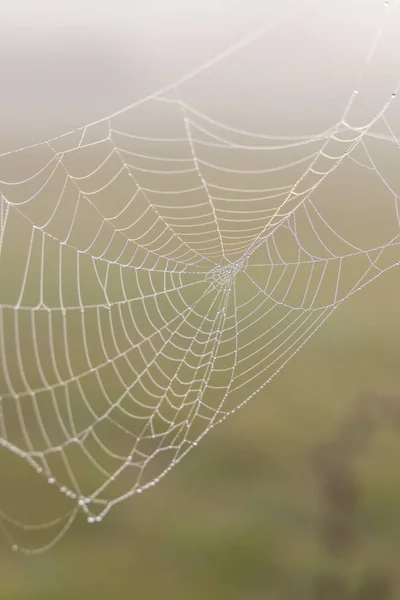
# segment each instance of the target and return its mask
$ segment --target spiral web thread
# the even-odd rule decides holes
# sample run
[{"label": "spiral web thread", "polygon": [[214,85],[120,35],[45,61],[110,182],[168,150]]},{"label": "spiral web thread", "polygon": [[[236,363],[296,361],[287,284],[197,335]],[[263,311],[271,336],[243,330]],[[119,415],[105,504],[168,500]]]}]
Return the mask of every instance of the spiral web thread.
[{"label": "spiral web thread", "polygon": [[[339,120],[325,132],[307,136],[270,136],[236,129],[202,113],[185,100],[184,84],[268,32],[267,28],[226,51],[183,80],[111,116],[54,139],[0,156],[0,295],[0,445],[23,459],[64,497],[69,507],[63,515],[43,524],[26,523],[5,512],[0,517],[1,527],[15,549],[33,552],[45,550],[61,538],[81,510],[89,522],[99,522],[114,505],[155,485],[215,426],[261,391],[345,299],[397,264],[400,234],[399,197],[378,160],[383,147],[390,147],[400,158],[400,141],[395,132],[397,87],[372,120],[362,126],[351,126],[351,111],[359,89],[354,89]],[[325,187],[328,181],[345,169],[379,184],[380,212],[387,214],[387,225],[379,243],[366,247],[356,244],[328,221]],[[177,136],[135,135],[144,112],[149,123],[172,123]],[[384,29],[388,13],[385,9],[359,79],[360,85]],[[38,546],[20,545],[15,540],[44,531],[50,538]]]}]

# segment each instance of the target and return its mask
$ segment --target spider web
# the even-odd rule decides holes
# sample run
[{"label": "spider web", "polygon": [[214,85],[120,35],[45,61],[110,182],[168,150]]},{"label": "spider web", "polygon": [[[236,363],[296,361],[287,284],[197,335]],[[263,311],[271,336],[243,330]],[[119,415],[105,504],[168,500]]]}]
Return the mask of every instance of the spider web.
[{"label": "spider web", "polygon": [[[5,282],[0,293],[0,445],[24,460],[66,500],[67,512],[45,523],[26,523],[7,511],[0,514],[1,527],[14,548],[30,552],[45,550],[62,537],[80,511],[90,523],[101,521],[115,504],[149,489],[165,476],[209,431],[260,392],[309,339],[344,300],[398,263],[400,231],[399,196],[385,168],[387,149],[399,156],[400,142],[396,134],[397,85],[374,117],[361,126],[351,125],[351,113],[367,69],[381,37],[389,11],[384,9],[355,88],[338,120],[323,133],[294,136],[263,135],[231,126],[197,109],[185,98],[185,85],[268,33],[270,25],[236,44],[178,82],[106,118],[53,139],[0,156],[0,280]],[[346,182],[354,176],[378,191],[380,206],[366,244],[353,231],[369,227],[359,206],[353,220]],[[51,540],[24,546],[15,540],[44,533]],[[342,178],[347,196],[340,204]],[[154,135],[154,130],[166,131],[174,135]],[[341,210],[350,210],[349,217],[338,216]]]}]

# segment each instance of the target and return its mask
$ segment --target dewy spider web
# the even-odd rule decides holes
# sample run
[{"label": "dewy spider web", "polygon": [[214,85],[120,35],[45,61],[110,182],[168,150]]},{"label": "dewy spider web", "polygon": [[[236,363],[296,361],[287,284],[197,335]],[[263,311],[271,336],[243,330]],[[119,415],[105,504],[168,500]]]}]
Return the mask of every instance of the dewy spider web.
[{"label": "dewy spider web", "polygon": [[[0,294],[0,442],[4,450],[22,458],[63,495],[70,508],[62,516],[42,524],[26,523],[5,511],[0,517],[1,527],[15,549],[33,552],[51,547],[65,532],[81,510],[90,522],[100,521],[114,505],[155,485],[214,427],[261,390],[345,299],[397,264],[400,231],[399,197],[378,162],[384,145],[400,153],[400,142],[391,123],[395,116],[397,87],[369,123],[357,127],[350,125],[350,114],[359,90],[354,88],[339,120],[323,133],[306,136],[268,136],[235,128],[204,114],[186,101],[184,85],[264,35],[268,27],[233,46],[175,84],[111,116],[52,140],[0,156],[0,278],[4,282]],[[389,215],[385,233],[368,248],[354,241],[331,222],[322,189],[342,169],[352,168],[358,177],[365,174],[381,185],[382,209]],[[135,135],[135,126],[144,116],[149,123],[170,123],[178,133],[174,136]],[[359,88],[384,29],[387,5],[359,77]],[[48,533],[47,541],[20,547],[18,535],[39,535]]]}]

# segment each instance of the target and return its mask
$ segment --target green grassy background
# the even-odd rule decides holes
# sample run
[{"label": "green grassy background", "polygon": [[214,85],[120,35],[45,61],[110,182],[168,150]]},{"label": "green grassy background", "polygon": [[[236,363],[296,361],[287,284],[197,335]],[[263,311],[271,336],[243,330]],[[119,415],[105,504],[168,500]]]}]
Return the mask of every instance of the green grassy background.
[{"label": "green grassy background", "polygon": [[[337,502],[347,529],[356,531],[338,553],[327,547],[324,532],[328,501],[321,488],[325,476],[329,478],[328,462],[317,472],[314,465],[324,446],[334,441],[332,457],[343,428],[357,411],[356,406],[363,394],[385,394],[400,396],[398,360],[400,347],[398,309],[399,274],[395,268],[344,303],[305,347],[253,401],[209,434],[195,450],[155,488],[116,507],[101,524],[89,525],[79,517],[65,538],[50,552],[34,557],[11,552],[4,539],[0,543],[0,598],[6,600],[45,600],[89,598],[140,598],[174,600],[239,600],[319,598],[379,600],[399,597],[400,534],[398,523],[400,488],[398,465],[400,442],[390,416],[377,424],[374,436],[358,456],[349,458],[350,489],[358,490],[351,515]],[[29,502],[31,476],[17,458],[3,460],[1,490],[12,491],[15,503]],[[52,504],[47,488],[42,497],[32,496],[46,514],[46,503]],[[358,425],[353,426],[355,437],[364,427],[361,414]]]},{"label": "green grassy background", "polygon": [[[362,400],[366,394],[378,408],[386,395],[400,404],[399,354],[400,346],[400,322],[398,312],[400,270],[395,267],[348,299],[288,364],[249,404],[207,435],[196,448],[153,489],[116,506],[100,524],[89,525],[81,514],[63,539],[51,551],[34,557],[12,552],[6,540],[0,537],[0,600],[50,600],[132,598],[175,600],[389,600],[400,596],[400,533],[399,528],[400,482],[398,464],[400,441],[392,408],[371,425]],[[376,176],[344,163],[318,190],[325,217],[337,233],[366,248],[390,239],[398,230],[393,200]],[[2,449],[0,453],[0,505],[9,513],[45,520],[58,513],[63,498],[19,459]],[[13,214],[0,271],[2,303],[16,304],[31,231],[30,224]],[[65,306],[76,305],[76,253],[65,251]],[[34,378],[35,365],[29,354],[30,316],[19,311],[24,369]],[[40,238],[38,234],[25,304],[33,307],[38,301]],[[58,280],[56,243],[47,246],[46,292],[50,297]],[[90,243],[90,230],[100,227],[89,212],[77,220],[76,236],[84,248]],[[55,226],[55,236],[62,240],[73,216],[67,213],[75,203],[68,195]],[[361,260],[348,259],[341,278],[344,288],[355,284],[357,271],[367,268]],[[39,204],[26,207],[36,224],[57,196],[56,184]],[[76,372],[81,371],[82,339],[78,334],[70,348]],[[10,180],[24,176],[13,156],[1,166]],[[347,450],[348,437],[356,443],[369,427],[374,429],[359,453]],[[339,256],[349,252],[322,227],[319,233]],[[310,250],[317,245],[302,216],[297,221]],[[399,256],[397,247],[386,250],[378,266],[385,268]],[[319,300],[332,303],[332,277],[328,275]],[[107,192],[102,201],[126,202],[125,195]],[[14,201],[27,192],[17,185],[10,196]],[[295,298],[306,283],[296,281],[292,291]],[[241,390],[243,399],[254,390],[254,382]],[[9,362],[18,382],[18,363],[11,357]],[[82,466],[76,461],[73,466],[77,473]],[[254,334],[257,324],[242,339]],[[87,165],[83,160],[79,167],[84,171]],[[286,250],[285,239],[278,247]],[[7,340],[14,338],[10,327]],[[75,316],[69,317],[72,330]],[[55,293],[52,304],[59,302]]]}]

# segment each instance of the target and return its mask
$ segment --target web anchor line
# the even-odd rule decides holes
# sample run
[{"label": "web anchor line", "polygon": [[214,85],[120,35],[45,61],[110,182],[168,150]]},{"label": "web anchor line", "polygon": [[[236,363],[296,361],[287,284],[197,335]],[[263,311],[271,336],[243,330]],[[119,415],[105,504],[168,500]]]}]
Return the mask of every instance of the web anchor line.
[{"label": "web anchor line", "polygon": [[[336,122],[316,133],[291,135],[266,134],[223,122],[216,109],[203,110],[190,101],[190,84],[219,68],[315,3],[311,2],[259,28],[175,82],[105,118],[48,141],[0,155],[0,399],[0,450],[6,459],[13,454],[23,460],[48,485],[59,491],[63,507],[60,516],[39,525],[0,510],[0,527],[13,549],[29,553],[47,550],[63,536],[79,514],[92,524],[99,523],[116,504],[152,488],[189,454],[210,431],[261,392],[348,298],[400,264],[400,190],[383,157],[390,151],[397,160],[400,149],[397,128],[399,83],[369,121],[352,125],[370,99],[363,86],[384,37],[386,23],[394,5],[382,7],[383,12],[351,93]],[[217,91],[230,97],[221,80]],[[156,132],[161,113],[165,121]]]}]

